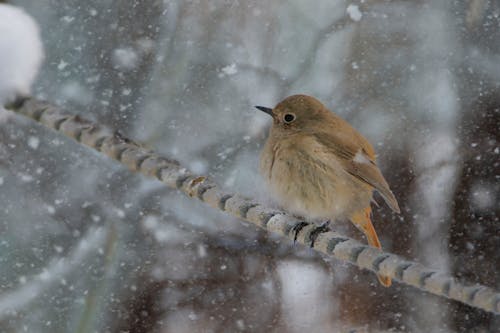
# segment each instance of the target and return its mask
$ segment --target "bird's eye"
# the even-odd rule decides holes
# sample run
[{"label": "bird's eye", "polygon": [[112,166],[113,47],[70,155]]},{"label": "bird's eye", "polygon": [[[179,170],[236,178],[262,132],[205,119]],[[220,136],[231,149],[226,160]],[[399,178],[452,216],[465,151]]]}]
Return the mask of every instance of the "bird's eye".
[{"label": "bird's eye", "polygon": [[285,114],[283,118],[285,123],[289,123],[293,122],[296,118],[294,114],[288,113],[289,114]]}]

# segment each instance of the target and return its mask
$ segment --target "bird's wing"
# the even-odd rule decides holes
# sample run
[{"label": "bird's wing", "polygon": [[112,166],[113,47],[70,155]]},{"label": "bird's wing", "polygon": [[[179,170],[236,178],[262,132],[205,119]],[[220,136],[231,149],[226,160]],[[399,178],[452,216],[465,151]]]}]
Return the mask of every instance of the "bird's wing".
[{"label": "bird's wing", "polygon": [[379,192],[392,210],[399,213],[400,210],[396,199],[385,179],[376,164],[374,150],[370,143],[360,134],[347,124],[349,130],[344,130],[342,134],[331,131],[319,133],[315,133],[315,138],[321,147],[325,147],[329,152],[333,154],[348,173],[373,187]]}]

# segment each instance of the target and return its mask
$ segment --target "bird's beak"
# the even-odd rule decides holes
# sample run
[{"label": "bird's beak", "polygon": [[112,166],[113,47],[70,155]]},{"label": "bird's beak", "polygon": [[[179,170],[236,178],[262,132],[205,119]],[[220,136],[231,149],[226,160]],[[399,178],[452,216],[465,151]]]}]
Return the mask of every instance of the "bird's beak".
[{"label": "bird's beak", "polygon": [[268,114],[272,117],[274,118],[272,111],[272,109],[267,107],[259,106],[255,106],[255,108]]}]

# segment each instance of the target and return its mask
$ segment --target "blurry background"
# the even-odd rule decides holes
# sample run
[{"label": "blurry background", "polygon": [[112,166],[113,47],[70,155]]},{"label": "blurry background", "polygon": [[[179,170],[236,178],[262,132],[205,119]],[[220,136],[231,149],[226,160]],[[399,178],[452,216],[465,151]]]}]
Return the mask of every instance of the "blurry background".
[{"label": "blurry background", "polygon": [[[47,58],[34,88],[36,95],[108,126],[182,162],[194,172],[208,174],[231,191],[269,201],[258,172],[258,156],[271,121],[252,105],[273,106],[289,94],[304,93],[316,96],[370,139],[379,153],[379,163],[402,208],[402,215],[393,215],[385,205],[374,209],[375,225],[385,249],[455,275],[461,280],[500,288],[499,156],[500,152],[500,3],[492,0],[444,1],[327,0],[317,1],[199,1],[23,0],[7,2],[23,7],[40,23]],[[389,290],[378,285],[375,275],[323,257],[233,219],[144,177],[129,172],[117,163],[19,116],[2,117],[0,130],[0,332],[303,332],[340,332],[356,330],[360,332],[500,332],[500,318],[396,283]],[[364,242],[361,234],[343,221],[332,227]]]}]

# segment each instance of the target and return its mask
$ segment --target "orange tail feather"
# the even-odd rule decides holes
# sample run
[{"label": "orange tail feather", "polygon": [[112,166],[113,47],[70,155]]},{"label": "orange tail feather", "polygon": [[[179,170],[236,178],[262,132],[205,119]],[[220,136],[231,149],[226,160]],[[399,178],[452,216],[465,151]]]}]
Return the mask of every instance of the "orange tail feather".
[{"label": "orange tail feather", "polygon": [[[381,245],[371,220],[371,209],[372,208],[368,207],[363,210],[354,214],[351,218],[352,223],[365,234],[369,245],[381,249]],[[387,276],[383,275],[377,274],[378,279],[381,284],[386,287],[391,286],[392,282],[391,278]]]}]

